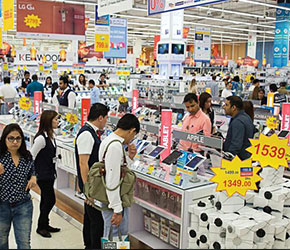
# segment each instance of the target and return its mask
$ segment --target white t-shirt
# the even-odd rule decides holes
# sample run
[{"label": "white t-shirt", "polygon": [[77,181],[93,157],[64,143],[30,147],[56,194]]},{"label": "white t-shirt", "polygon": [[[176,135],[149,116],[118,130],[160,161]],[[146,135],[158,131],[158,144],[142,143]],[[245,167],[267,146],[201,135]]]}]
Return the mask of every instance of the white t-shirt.
[{"label": "white t-shirt", "polygon": [[224,98],[226,98],[233,95],[232,91],[227,89],[223,89],[221,97]]},{"label": "white t-shirt", "polygon": [[17,92],[16,89],[9,84],[6,84],[0,87],[0,96],[6,98],[15,98],[17,96]]},{"label": "white t-shirt", "polygon": [[250,93],[251,92],[255,89],[255,85],[251,85],[249,88]]},{"label": "white t-shirt", "polygon": [[[93,148],[94,144],[94,139],[89,131],[83,131],[78,137],[76,143],[79,155],[87,155],[85,154],[91,155],[92,153]],[[86,123],[89,125],[97,132],[98,128],[91,123],[87,121]]]}]

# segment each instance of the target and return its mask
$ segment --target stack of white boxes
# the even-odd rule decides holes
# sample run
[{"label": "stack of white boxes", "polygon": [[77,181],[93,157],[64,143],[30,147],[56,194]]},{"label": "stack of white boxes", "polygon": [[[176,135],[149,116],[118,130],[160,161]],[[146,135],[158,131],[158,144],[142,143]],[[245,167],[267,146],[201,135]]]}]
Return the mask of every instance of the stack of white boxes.
[{"label": "stack of white boxes", "polygon": [[290,249],[290,182],[283,178],[284,168],[281,167],[277,170],[273,168],[266,167],[258,174],[264,179],[258,184],[259,188],[259,192],[248,191],[245,197],[235,194],[231,197],[228,197],[225,191],[221,192],[217,192],[207,200],[189,206],[189,211],[191,214],[191,222],[188,231],[189,242],[188,249],[263,249],[268,248],[279,249]]}]

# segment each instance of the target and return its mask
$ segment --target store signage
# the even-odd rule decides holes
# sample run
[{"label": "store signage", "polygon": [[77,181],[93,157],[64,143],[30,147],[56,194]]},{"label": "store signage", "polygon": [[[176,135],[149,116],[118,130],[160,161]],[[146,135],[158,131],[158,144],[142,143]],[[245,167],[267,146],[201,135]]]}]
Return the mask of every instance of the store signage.
[{"label": "store signage", "polygon": [[90,109],[90,99],[88,98],[82,98],[81,101],[81,126],[85,125],[84,124],[88,119],[88,117]]},{"label": "store signage", "polygon": [[290,130],[290,103],[283,103],[282,106],[282,124],[281,122],[282,128],[280,129],[285,130]]},{"label": "store signage", "polygon": [[108,52],[104,52],[104,57],[107,58],[113,58],[126,59],[127,55],[127,21],[126,19],[118,18],[110,18],[110,49]]},{"label": "store signage", "polygon": [[255,120],[263,120],[265,121],[269,118],[267,117],[271,117],[273,115],[271,110],[270,109],[260,108],[255,108],[255,112],[254,117]]},{"label": "store signage", "polygon": [[100,52],[109,51],[110,49],[110,19],[109,15],[103,16],[99,16],[98,11],[98,6],[96,6],[95,15],[95,51]]},{"label": "store signage", "polygon": [[136,109],[137,109],[139,104],[138,103],[139,93],[138,89],[133,89],[132,94],[132,112],[135,116]]},{"label": "store signage", "polygon": [[10,30],[14,28],[14,1],[12,0],[6,0],[2,1],[2,8],[3,26],[3,30],[6,31]]},{"label": "store signage", "polygon": [[268,116],[266,123],[267,127],[274,130],[278,129],[279,125],[279,121],[276,117],[272,116],[270,116],[269,118]]},{"label": "store signage", "polygon": [[272,92],[268,93],[267,100],[267,106],[269,107],[273,107],[274,105],[274,93],[270,93]]},{"label": "store signage", "polygon": [[193,143],[202,144],[202,145],[218,149],[222,149],[222,140],[217,138],[208,137],[196,134],[189,133],[181,131],[175,130],[173,130],[173,135],[175,139],[184,140]]},{"label": "store signage", "polygon": [[[33,62],[35,64],[42,63],[43,58],[46,57],[46,62],[49,63],[53,62],[57,62],[61,63],[62,62],[60,57],[59,52],[41,52],[37,51],[36,57],[35,60],[32,60],[31,58],[30,51],[18,51],[17,49],[16,53],[16,57],[14,58],[14,62],[17,63]],[[67,59],[68,61],[72,61],[73,59],[73,53],[71,52],[67,52]]]},{"label": "store signage", "polygon": [[98,0],[99,11],[99,15],[101,16],[111,14],[117,13],[128,10],[132,9],[133,5],[133,0],[117,0],[119,1],[111,0]]},{"label": "store signage", "polygon": [[161,157],[161,161],[167,157],[171,152],[171,146],[172,128],[172,110],[168,110],[164,109],[161,112],[161,143],[160,145],[165,147],[166,149],[162,152]]},{"label": "store signage", "polygon": [[18,104],[20,108],[21,109],[25,110],[29,110],[31,106],[31,102],[29,98],[27,97],[21,97],[19,100]]},{"label": "store signage", "polygon": [[248,153],[249,152],[253,154],[252,155],[251,159],[254,161],[259,161],[262,167],[270,166],[276,169],[277,169],[281,166],[283,166],[288,167],[287,158],[286,158],[290,151],[290,147],[288,145],[288,139],[279,139],[277,135],[275,134],[269,137],[265,135],[261,134],[260,133],[259,139],[249,139],[251,143],[251,147],[247,148]]},{"label": "store signage", "polygon": [[34,111],[35,115],[36,113],[41,114],[42,112],[42,93],[41,91],[37,91],[35,92],[34,93]]},{"label": "store signage", "polygon": [[[280,68],[288,65],[289,55],[289,41],[290,13],[288,10],[280,9],[277,8],[276,11],[275,33],[274,43],[273,62],[273,67],[277,67]],[[289,4],[284,3],[286,4],[278,4],[289,8]]]},{"label": "store signage", "polygon": [[[148,0],[148,15],[158,14],[170,11],[175,11],[180,9],[191,8],[204,5],[208,5],[216,3],[228,1],[229,0],[201,0],[185,1],[165,0]],[[102,0],[105,1],[107,0]]]},{"label": "store signage", "polygon": [[252,166],[252,160],[250,159],[243,161],[242,162],[237,155],[232,161],[222,160],[222,167],[211,168],[215,175],[209,180],[218,184],[216,190],[217,191],[226,191],[227,195],[230,197],[236,193],[245,196],[248,190],[257,190],[257,186],[256,183],[263,179],[258,175],[258,171],[262,168]]},{"label": "store signage", "polygon": [[76,114],[71,113],[67,113],[65,117],[67,121],[68,122],[73,125],[77,123],[78,122],[78,118]]},{"label": "store signage", "polygon": [[194,56],[194,61],[197,62],[210,62],[211,56],[211,30],[210,28],[202,27],[196,27],[195,30],[195,37]]},{"label": "store signage", "polygon": [[157,44],[160,40],[160,35],[155,35],[154,38],[154,49],[153,53],[154,59],[157,59]]},{"label": "store signage", "polygon": [[152,125],[145,122],[142,122],[140,125],[141,130],[146,131],[146,132],[158,135],[160,131],[160,129],[158,125]]},{"label": "store signage", "polygon": [[256,47],[257,37],[257,33],[253,32],[249,32],[248,39],[248,44],[247,48],[248,50],[247,55],[250,57],[255,58],[256,56]]},{"label": "store signage", "polygon": [[32,38],[74,40],[85,40],[85,9],[84,5],[76,4],[71,4],[60,2],[29,0],[17,0],[17,37],[24,38]]}]

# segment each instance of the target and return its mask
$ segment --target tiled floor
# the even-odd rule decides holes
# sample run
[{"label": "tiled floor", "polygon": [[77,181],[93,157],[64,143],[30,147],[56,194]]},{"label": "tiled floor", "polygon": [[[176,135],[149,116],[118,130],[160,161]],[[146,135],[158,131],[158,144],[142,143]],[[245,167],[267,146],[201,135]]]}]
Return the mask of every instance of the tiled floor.
[{"label": "tiled floor", "polygon": [[[37,234],[36,232],[38,216],[39,216],[39,201],[34,198],[33,201],[34,208],[33,219],[32,231],[31,236],[31,247],[34,249],[83,249],[84,247],[82,237],[82,232],[77,228],[68,222],[60,216],[54,212],[51,212],[50,217],[50,221],[52,226],[61,228],[61,232],[52,234],[52,238],[44,238]],[[10,233],[9,242],[9,248],[13,249],[17,248],[15,241],[13,228]]]}]

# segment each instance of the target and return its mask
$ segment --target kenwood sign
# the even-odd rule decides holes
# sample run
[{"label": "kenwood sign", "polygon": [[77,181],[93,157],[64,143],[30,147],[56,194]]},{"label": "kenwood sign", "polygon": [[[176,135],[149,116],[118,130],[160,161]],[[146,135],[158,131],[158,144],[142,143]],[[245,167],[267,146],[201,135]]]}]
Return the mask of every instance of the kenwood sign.
[{"label": "kenwood sign", "polygon": [[[54,62],[59,62],[61,61],[60,57],[59,52],[37,52],[36,56],[36,60],[32,60],[30,55],[30,51],[18,51],[16,52],[15,63],[32,62],[42,62],[40,63],[44,62],[42,61],[44,56],[46,57],[46,61],[47,63]],[[72,61],[72,58],[73,54],[71,53],[67,53],[66,58],[67,56],[67,61]]]}]

